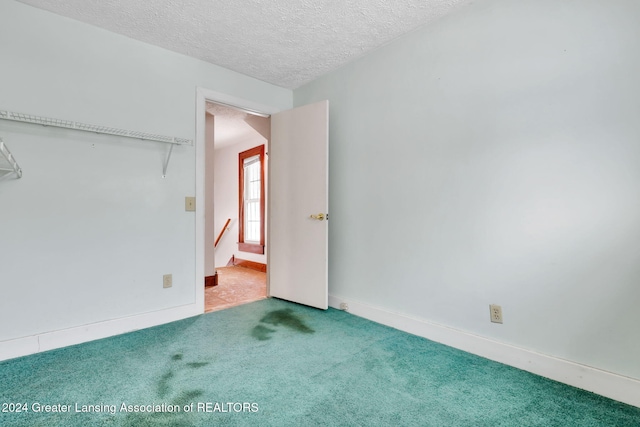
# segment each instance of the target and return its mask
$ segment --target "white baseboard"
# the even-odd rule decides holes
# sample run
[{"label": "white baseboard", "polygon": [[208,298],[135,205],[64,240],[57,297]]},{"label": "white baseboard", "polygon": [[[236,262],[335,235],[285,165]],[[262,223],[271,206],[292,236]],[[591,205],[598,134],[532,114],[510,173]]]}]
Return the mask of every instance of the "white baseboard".
[{"label": "white baseboard", "polygon": [[117,319],[94,323],[68,329],[53,331],[16,339],[4,341],[0,341],[0,361],[28,355],[108,337],[175,321],[202,314],[202,310],[196,303],[183,306],[136,315]]},{"label": "white baseboard", "polygon": [[329,295],[329,306],[339,309],[342,302],[347,304],[349,313],[440,343],[557,381],[635,406],[640,408],[640,381],[577,363],[517,347],[420,319],[411,317],[334,295]]}]

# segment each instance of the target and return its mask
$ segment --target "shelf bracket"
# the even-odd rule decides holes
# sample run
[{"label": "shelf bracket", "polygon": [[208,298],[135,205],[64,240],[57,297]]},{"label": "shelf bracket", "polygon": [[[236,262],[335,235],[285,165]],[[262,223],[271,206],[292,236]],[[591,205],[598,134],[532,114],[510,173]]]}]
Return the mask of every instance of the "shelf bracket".
[{"label": "shelf bracket", "polygon": [[162,177],[165,178],[166,176],[168,166],[171,156],[175,144],[171,144],[169,151],[169,152],[163,166],[163,172]]},{"label": "shelf bracket", "polygon": [[22,177],[22,170],[0,137],[0,176],[3,176],[9,173],[15,173],[18,179]]}]

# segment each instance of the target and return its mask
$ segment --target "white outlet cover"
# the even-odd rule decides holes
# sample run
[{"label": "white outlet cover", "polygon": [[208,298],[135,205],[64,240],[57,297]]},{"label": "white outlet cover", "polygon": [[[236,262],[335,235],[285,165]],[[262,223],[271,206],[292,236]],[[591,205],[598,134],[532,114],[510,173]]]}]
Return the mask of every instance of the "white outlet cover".
[{"label": "white outlet cover", "polygon": [[165,274],[167,275],[163,275],[163,288],[168,288],[172,287],[172,274]]},{"label": "white outlet cover", "polygon": [[490,318],[491,322],[496,323],[503,323],[502,310],[500,305],[497,305],[493,304],[491,305],[490,306]]}]

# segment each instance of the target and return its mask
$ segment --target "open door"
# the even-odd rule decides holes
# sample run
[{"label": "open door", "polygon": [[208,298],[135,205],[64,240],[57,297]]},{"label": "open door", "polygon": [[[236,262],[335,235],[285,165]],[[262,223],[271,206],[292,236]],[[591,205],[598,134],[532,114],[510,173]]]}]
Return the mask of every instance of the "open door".
[{"label": "open door", "polygon": [[268,196],[269,212],[268,287],[270,296],[322,309],[328,309],[328,101],[323,101],[271,115],[271,138],[268,150],[269,165]]}]

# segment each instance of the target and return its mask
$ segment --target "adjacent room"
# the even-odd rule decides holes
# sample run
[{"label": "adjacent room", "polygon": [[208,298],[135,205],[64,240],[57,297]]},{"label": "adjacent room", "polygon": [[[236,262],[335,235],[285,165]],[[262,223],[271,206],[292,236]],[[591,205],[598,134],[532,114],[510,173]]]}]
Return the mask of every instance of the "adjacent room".
[{"label": "adjacent room", "polygon": [[[468,0],[316,2],[229,2],[0,0],[0,385],[0,425],[369,425],[640,426],[640,286],[640,48],[640,3],[632,0]],[[246,277],[224,287],[226,271],[260,273],[260,284],[251,290]]]},{"label": "adjacent room", "polygon": [[[206,103],[205,143],[214,147],[212,151],[207,151],[207,169],[211,180],[212,191],[205,190],[212,206],[205,224],[205,313],[267,298],[266,282],[267,260],[266,244],[266,178],[268,174],[267,154],[265,148],[270,137],[270,119],[220,104]],[[207,224],[213,224],[211,231],[207,230]]]}]

